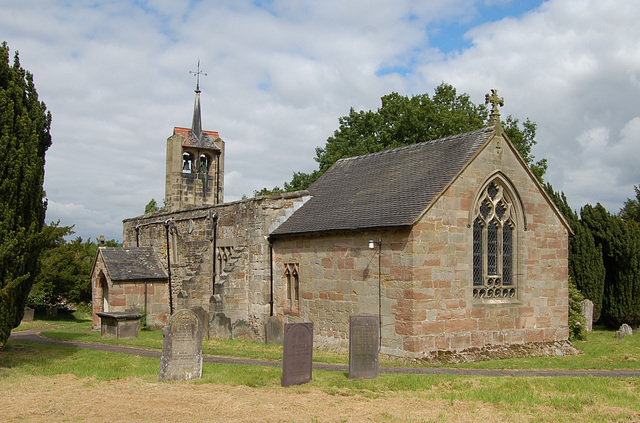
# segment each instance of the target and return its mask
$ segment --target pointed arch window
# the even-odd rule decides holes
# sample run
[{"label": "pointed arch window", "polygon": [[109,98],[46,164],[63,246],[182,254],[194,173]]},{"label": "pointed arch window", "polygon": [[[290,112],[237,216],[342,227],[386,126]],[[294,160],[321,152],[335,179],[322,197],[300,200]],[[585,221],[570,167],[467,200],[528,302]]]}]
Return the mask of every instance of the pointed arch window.
[{"label": "pointed arch window", "polygon": [[284,267],[284,274],[286,281],[286,290],[287,304],[290,310],[294,311],[298,310],[300,298],[299,275],[299,263],[287,263]]},{"label": "pointed arch window", "polygon": [[502,184],[495,180],[487,185],[481,194],[475,208],[473,224],[472,248],[473,256],[473,297],[478,299],[507,298],[516,298],[517,288],[514,278],[515,272],[514,268],[516,221],[512,198]]}]

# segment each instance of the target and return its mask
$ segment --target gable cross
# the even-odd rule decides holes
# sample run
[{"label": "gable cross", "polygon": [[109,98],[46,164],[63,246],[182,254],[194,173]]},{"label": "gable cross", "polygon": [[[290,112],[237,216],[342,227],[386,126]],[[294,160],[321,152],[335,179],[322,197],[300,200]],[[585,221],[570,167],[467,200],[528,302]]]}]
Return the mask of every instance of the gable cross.
[{"label": "gable cross", "polygon": [[198,72],[190,71],[189,72],[190,74],[195,75],[197,79],[197,83],[196,92],[200,92],[199,87],[199,78],[201,74],[205,76],[207,76],[207,73],[204,73],[200,68],[200,61],[198,58],[197,71]]},{"label": "gable cross", "polygon": [[491,103],[492,107],[490,115],[489,120],[488,126],[493,126],[496,132],[502,132],[502,129],[500,115],[498,106],[504,107],[504,100],[502,97],[498,97],[498,89],[492,89],[490,94],[485,94],[485,104]]}]

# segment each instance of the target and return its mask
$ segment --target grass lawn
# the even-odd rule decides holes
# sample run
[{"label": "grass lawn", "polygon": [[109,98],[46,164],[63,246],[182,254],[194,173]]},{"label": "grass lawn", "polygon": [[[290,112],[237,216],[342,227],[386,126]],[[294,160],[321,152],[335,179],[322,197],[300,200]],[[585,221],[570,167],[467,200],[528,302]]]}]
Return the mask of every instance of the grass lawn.
[{"label": "grass lawn", "polygon": [[[71,375],[81,381],[81,389],[104,388],[104,384],[123,383],[132,389],[159,389],[159,395],[166,390],[182,389],[187,397],[211,386],[227,386],[224,390],[237,389],[234,395],[242,396],[247,390],[258,389],[244,400],[249,408],[259,407],[255,403],[262,395],[273,396],[273,401],[281,401],[280,394],[301,402],[301,413],[305,399],[320,396],[329,404],[358,404],[364,407],[390,407],[376,411],[375,417],[364,419],[362,412],[329,414],[317,411],[309,421],[355,421],[403,421],[470,421],[489,412],[495,421],[598,421],[640,421],[640,378],[445,376],[438,375],[382,374],[374,380],[350,380],[345,372],[314,370],[312,383],[283,389],[280,385],[281,368],[257,366],[204,363],[202,378],[192,382],[157,384],[159,360],[114,353],[33,344],[10,342],[5,350],[0,353],[0,385],[16,390],[32,379],[37,386],[23,388],[36,390],[46,381],[59,384],[61,375]],[[514,359],[462,364],[455,367],[466,368],[528,369],[640,369],[640,334],[617,340],[614,332],[599,328],[575,345],[586,353],[581,356]],[[126,344],[159,349],[162,345],[162,331],[141,331],[137,340],[103,340],[98,332],[90,330],[91,322],[82,320],[78,322],[35,321],[29,324],[29,328],[45,328],[43,335],[54,338]],[[282,347],[242,341],[204,340],[203,354],[273,360],[282,360]],[[314,351],[314,362],[348,363],[348,355]],[[426,410],[408,405],[415,403],[423,407],[445,407],[437,414],[438,418],[424,417]],[[290,417],[281,421],[301,421]]]}]

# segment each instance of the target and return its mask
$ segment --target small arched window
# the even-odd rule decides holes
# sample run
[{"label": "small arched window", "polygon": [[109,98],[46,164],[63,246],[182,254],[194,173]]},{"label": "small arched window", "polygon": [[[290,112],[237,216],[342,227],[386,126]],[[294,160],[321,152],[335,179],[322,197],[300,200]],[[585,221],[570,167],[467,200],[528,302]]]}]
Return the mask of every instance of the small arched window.
[{"label": "small arched window", "polygon": [[514,279],[514,265],[515,250],[516,219],[513,198],[505,187],[496,179],[487,185],[480,195],[474,210],[472,245],[473,257],[473,297],[481,299],[488,298],[515,298],[517,285]]}]

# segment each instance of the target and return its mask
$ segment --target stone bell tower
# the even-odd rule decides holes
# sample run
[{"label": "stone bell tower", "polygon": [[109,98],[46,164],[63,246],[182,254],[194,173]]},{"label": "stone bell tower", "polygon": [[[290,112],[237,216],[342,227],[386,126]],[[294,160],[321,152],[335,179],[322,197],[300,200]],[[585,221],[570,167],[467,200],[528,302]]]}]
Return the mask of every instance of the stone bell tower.
[{"label": "stone bell tower", "polygon": [[216,205],[223,202],[224,162],[225,143],[219,136],[218,132],[202,130],[201,117],[199,81],[200,70],[198,62],[198,72],[192,72],[198,77],[192,123],[191,128],[174,127],[173,135],[167,139],[166,169],[165,202],[166,207],[172,211],[183,209],[189,206]]}]

